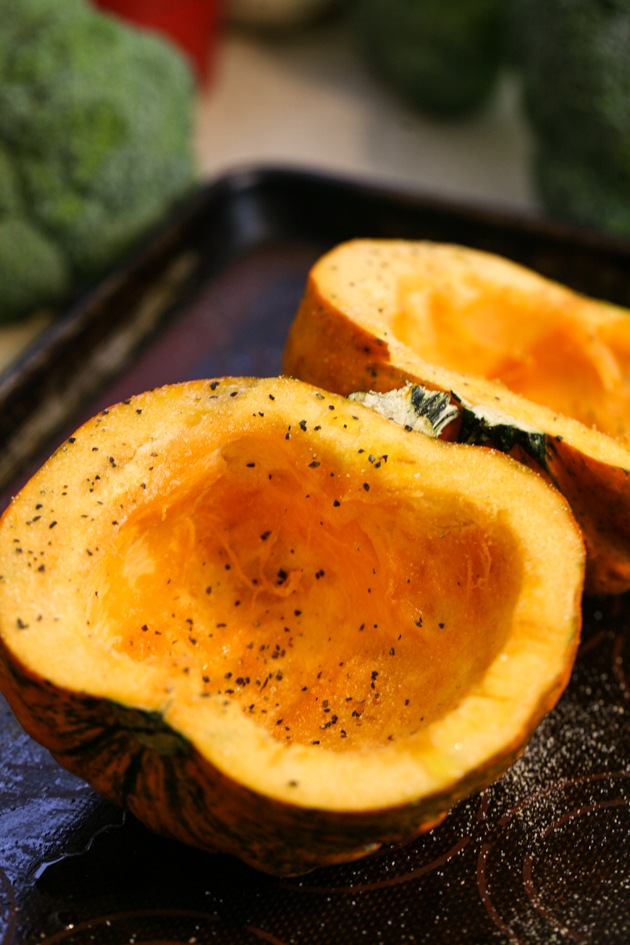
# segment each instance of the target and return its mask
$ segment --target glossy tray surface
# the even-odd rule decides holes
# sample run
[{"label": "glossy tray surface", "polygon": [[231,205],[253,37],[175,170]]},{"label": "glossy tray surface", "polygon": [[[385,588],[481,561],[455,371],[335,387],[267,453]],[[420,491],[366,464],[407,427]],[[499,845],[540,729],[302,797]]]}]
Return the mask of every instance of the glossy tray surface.
[{"label": "glossy tray surface", "polygon": [[[60,768],[22,732],[7,706],[0,700],[0,945],[100,945],[193,943],[303,945],[430,943],[437,945],[514,945],[583,943],[625,945],[630,942],[630,642],[630,600],[586,600],[583,639],[571,682],[556,710],[544,720],[521,760],[492,788],[458,806],[440,827],[406,847],[388,847],[362,863],[316,871],[300,879],[278,880],[258,874],[228,857],[201,853],[154,836]],[[273,375],[280,371],[280,354],[311,263],[334,243],[356,236],[425,238],[462,243],[498,252],[589,293],[630,306],[630,247],[489,211],[291,170],[255,169],[234,173],[202,188],[176,216],[107,281],[68,311],[0,382],[1,505],[59,441],[90,414],[131,394],[170,381],[227,374]]]}]

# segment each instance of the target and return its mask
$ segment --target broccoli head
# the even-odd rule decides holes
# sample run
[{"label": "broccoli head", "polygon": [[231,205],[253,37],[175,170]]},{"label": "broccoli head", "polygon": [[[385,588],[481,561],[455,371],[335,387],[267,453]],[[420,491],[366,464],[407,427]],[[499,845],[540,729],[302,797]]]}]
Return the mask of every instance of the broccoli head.
[{"label": "broccoli head", "polygon": [[630,236],[630,5],[627,0],[515,0],[514,17],[518,64],[522,75],[524,108],[534,134],[536,175],[543,203],[556,215],[622,235]]},{"label": "broccoli head", "polygon": [[508,0],[362,0],[356,6],[357,31],[368,62],[404,98],[419,109],[440,117],[459,117],[481,106],[494,88],[502,59],[504,19]]},{"label": "broccoli head", "polygon": [[[182,55],[164,39],[135,28],[93,8],[84,0],[0,0],[0,220],[7,234],[21,221],[18,231],[26,252],[41,260],[45,245],[60,264],[45,269],[55,276],[50,283],[59,297],[60,273],[66,270],[68,283],[76,285],[99,277],[192,186],[195,174],[192,152],[194,81]],[[27,280],[14,299],[23,299],[19,310],[0,299],[5,318],[22,314],[32,306],[27,297]],[[9,260],[6,235],[0,245],[0,260]],[[31,302],[42,302],[41,286]],[[11,294],[5,283],[1,294],[10,300]]]}]

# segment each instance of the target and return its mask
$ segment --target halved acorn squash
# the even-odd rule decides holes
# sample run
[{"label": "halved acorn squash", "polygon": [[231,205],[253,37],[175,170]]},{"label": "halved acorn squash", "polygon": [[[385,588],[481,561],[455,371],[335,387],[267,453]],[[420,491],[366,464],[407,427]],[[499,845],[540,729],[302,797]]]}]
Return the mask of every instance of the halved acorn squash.
[{"label": "halved acorn squash", "polygon": [[406,840],[439,821],[460,798],[492,782],[521,753],[540,718],[556,703],[569,676],[579,635],[584,558],[582,537],[564,498],[542,478],[503,454],[419,436],[362,405],[291,379],[226,379],[172,385],[136,397],[94,417],[65,442],[12,502],[0,522],[0,683],[23,727],[64,765],[158,832],[206,849],[226,851],[267,872],[291,874],[365,855],[387,841]]},{"label": "halved acorn squash", "polygon": [[283,366],[286,373],[343,394],[358,391],[388,392],[409,382],[447,393],[460,408],[459,421],[446,427],[441,436],[504,450],[547,475],[568,499],[583,530],[588,552],[586,587],[590,593],[620,593],[630,589],[630,312],[608,303],[584,297],[517,264],[485,252],[455,245],[395,240],[354,240],[332,249],[314,265],[285,348]]}]

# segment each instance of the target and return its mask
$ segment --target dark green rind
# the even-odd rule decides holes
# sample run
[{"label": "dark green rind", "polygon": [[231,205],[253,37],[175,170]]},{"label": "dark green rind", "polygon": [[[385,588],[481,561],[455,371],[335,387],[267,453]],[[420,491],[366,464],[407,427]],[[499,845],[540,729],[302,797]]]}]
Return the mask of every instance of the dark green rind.
[{"label": "dark green rind", "polygon": [[504,453],[511,453],[517,448],[523,451],[542,469],[548,472],[548,447],[549,435],[543,432],[523,425],[519,421],[488,410],[482,407],[474,407],[467,405],[453,392],[452,396],[461,404],[461,425],[457,441],[473,445],[490,446]]}]

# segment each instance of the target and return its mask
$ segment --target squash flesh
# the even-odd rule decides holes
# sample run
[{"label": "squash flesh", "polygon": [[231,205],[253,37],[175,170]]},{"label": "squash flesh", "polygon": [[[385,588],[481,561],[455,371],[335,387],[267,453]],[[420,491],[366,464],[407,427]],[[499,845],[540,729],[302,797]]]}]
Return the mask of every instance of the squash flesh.
[{"label": "squash flesh", "polygon": [[[503,524],[481,516],[465,500],[427,501],[423,494],[397,499],[374,478],[369,502],[348,492],[340,457],[319,450],[314,469],[309,449],[283,450],[283,431],[276,440],[250,437],[233,440],[222,449],[216,477],[186,483],[186,493],[169,495],[168,505],[132,518],[121,528],[115,545],[94,570],[92,601],[99,601],[99,622],[105,643],[131,659],[160,668],[168,678],[186,673],[204,695],[229,696],[249,717],[283,742],[321,745],[339,751],[380,744],[419,731],[447,712],[483,675],[504,644],[520,574],[514,540]],[[476,639],[483,626],[484,648]]]},{"label": "squash flesh", "polygon": [[567,292],[562,299],[546,285],[538,286],[536,291],[523,291],[492,282],[478,274],[468,274],[464,287],[458,280],[449,281],[446,275],[430,288],[416,275],[408,280],[402,278],[396,312],[392,319],[394,336],[425,360],[462,373],[474,373],[502,383],[513,392],[558,411],[606,434],[628,440],[630,413],[630,320],[607,310],[608,318],[600,317],[600,306]]}]

